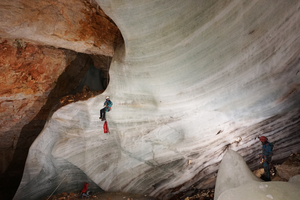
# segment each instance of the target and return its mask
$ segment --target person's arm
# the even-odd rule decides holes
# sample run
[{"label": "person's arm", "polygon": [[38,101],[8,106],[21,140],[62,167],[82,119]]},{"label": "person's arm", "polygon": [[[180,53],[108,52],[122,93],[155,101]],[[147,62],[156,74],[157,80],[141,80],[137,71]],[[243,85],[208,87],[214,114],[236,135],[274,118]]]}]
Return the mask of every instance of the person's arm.
[{"label": "person's arm", "polygon": [[271,145],[270,144],[266,144],[263,150],[263,155],[268,156],[272,151]]},{"label": "person's arm", "polygon": [[266,152],[267,150],[268,154],[272,152],[272,149],[270,144],[269,143],[266,147]]}]

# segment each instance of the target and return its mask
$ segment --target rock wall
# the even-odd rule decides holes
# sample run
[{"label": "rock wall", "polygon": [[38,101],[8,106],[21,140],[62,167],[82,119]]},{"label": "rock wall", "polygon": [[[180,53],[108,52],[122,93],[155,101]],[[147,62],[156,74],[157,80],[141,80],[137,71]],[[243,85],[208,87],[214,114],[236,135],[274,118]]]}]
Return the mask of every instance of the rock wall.
[{"label": "rock wall", "polygon": [[[104,77],[102,85],[106,88],[109,81],[108,71],[115,45],[123,41],[119,30],[114,23],[101,9],[94,1],[84,0],[68,1],[64,0],[54,1],[40,1],[25,0],[9,1],[5,0],[0,2],[0,87],[0,181],[0,199],[11,199],[15,192],[20,182],[29,147],[36,138],[43,128],[46,121],[53,111],[70,102],[69,96],[65,96],[71,93],[76,88],[87,71],[93,60],[97,69],[103,70]],[[85,91],[85,93],[72,94],[72,101],[84,100],[103,91]],[[59,101],[64,96],[63,102]],[[82,53],[95,54],[88,55]]]},{"label": "rock wall", "polygon": [[[99,5],[114,21],[120,29],[124,37],[125,45],[118,47],[114,55],[110,69],[110,84],[103,94],[84,102],[70,104],[56,111],[30,149],[23,177],[15,198],[20,200],[23,194],[42,195],[35,193],[37,185],[48,185],[42,190],[45,196],[52,192],[58,185],[46,183],[50,176],[56,182],[63,177],[51,176],[71,167],[63,163],[69,163],[80,169],[100,187],[107,191],[118,191],[138,193],[166,199],[183,190],[194,187],[198,188],[213,187],[222,155],[230,148],[240,153],[252,168],[258,167],[258,156],[261,147],[257,136],[266,135],[271,142],[275,142],[275,159],[279,160],[288,156],[291,151],[300,152],[299,117],[300,94],[299,90],[300,62],[299,56],[300,48],[300,4],[300,0],[288,1],[237,1],[231,0],[197,1],[191,0],[151,1],[98,0]],[[110,96],[114,104],[112,110],[107,117],[110,134],[103,134],[103,122],[98,121],[99,113],[106,95]],[[69,189],[68,184],[62,184],[65,190]],[[46,159],[51,158],[51,162]]]},{"label": "rock wall", "polygon": [[[24,125],[29,123],[35,116],[46,102],[49,94],[54,87],[59,76],[76,56],[76,54],[63,50],[56,49],[51,47],[41,46],[28,43],[18,39],[14,40],[1,39],[0,48],[1,69],[0,80],[1,89],[0,90],[0,127],[1,139],[0,143],[1,151],[1,164],[0,168],[1,174],[5,171],[13,156],[19,137],[20,132]],[[47,115],[43,117],[46,121]],[[29,138],[25,137],[25,142]]]},{"label": "rock wall", "polygon": [[[33,142],[42,130],[48,117],[56,110],[60,107],[67,103],[59,100],[67,94],[72,94],[74,97],[72,101],[80,100],[81,96],[86,96],[86,99],[96,94],[81,94],[82,90],[76,93],[72,93],[79,84],[89,68],[93,60],[89,55],[52,47],[32,44],[23,40],[18,40],[2,39],[0,50],[1,67],[0,68],[2,72],[0,76],[0,107],[1,111],[0,116],[0,140],[1,178],[0,184],[1,186],[0,197],[6,199],[11,199],[17,188],[20,182],[22,175],[29,148]],[[101,70],[107,70],[107,65],[110,61],[109,57],[93,55],[96,67]],[[97,94],[102,93],[103,91],[96,91]]]},{"label": "rock wall", "polygon": [[122,38],[119,30],[109,17],[106,16],[100,8],[94,1],[86,0],[52,0],[46,1],[24,0],[18,0],[14,1],[8,0],[2,0],[0,3],[0,36],[5,37],[26,39],[39,44],[42,44],[69,49],[79,52],[91,54],[96,54],[108,56],[113,56],[115,44]]}]

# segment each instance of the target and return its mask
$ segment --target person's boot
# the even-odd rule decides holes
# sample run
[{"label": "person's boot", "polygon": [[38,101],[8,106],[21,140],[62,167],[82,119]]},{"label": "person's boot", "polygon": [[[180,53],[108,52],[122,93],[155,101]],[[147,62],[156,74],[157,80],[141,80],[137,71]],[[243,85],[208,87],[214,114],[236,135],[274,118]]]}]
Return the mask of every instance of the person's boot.
[{"label": "person's boot", "polygon": [[265,174],[264,174],[259,178],[265,181],[271,181],[269,177],[268,179],[268,176]]}]

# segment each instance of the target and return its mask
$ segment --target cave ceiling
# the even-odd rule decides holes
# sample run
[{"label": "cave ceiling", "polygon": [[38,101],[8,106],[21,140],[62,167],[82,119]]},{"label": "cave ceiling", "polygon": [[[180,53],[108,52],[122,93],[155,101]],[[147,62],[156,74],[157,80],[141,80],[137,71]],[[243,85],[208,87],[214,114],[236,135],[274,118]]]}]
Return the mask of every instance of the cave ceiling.
[{"label": "cave ceiling", "polygon": [[[227,149],[232,149],[242,155],[250,168],[258,167],[258,155],[261,151],[258,136],[265,135],[274,143],[274,160],[280,160],[292,153],[300,150],[300,0],[258,1],[215,0],[211,1],[177,0],[163,1],[115,0],[73,1],[46,1],[34,6],[26,1],[2,1],[1,14],[8,18],[0,21],[0,36],[8,39],[2,39],[2,49],[16,46],[11,57],[18,58],[18,48],[24,48],[24,56],[28,50],[24,46],[24,42],[40,55],[47,53],[55,64],[58,57],[65,61],[55,65],[58,69],[44,91],[50,92],[55,85],[51,85],[70,63],[76,60],[79,53],[107,56],[112,58],[109,71],[110,83],[104,92],[87,100],[72,103],[58,109],[49,116],[45,125],[30,147],[21,183],[14,199],[25,199],[32,195],[39,199],[42,195],[50,195],[61,179],[65,181],[61,189],[71,190],[73,186],[65,177],[75,178],[76,174],[82,173],[97,186],[106,191],[118,191],[144,194],[163,199],[167,199],[179,192],[192,187],[207,188],[214,186],[218,167],[223,156]],[[7,76],[1,76],[1,86],[9,87],[18,94],[12,97],[13,102],[26,93],[35,89],[28,74],[21,71],[28,83],[26,91],[19,91],[16,82],[7,83]],[[111,97],[113,104],[112,111],[107,114],[107,118],[110,134],[103,134],[103,122],[99,121],[99,112],[107,95]],[[30,68],[30,76],[34,77],[36,71],[43,71],[43,65],[35,64],[37,68]],[[1,104],[1,109],[12,106],[10,101]],[[120,42],[118,29],[122,34],[125,43]],[[20,61],[14,61],[14,65],[6,69],[15,68]],[[30,104],[18,99],[20,106]],[[101,16],[103,22],[99,22],[95,15]],[[15,107],[12,113],[19,113]],[[17,13],[12,18],[10,12]],[[96,20],[97,28],[91,20]],[[32,66],[27,58],[22,58]],[[46,97],[40,104],[44,104]],[[104,29],[107,33],[102,35]]]}]

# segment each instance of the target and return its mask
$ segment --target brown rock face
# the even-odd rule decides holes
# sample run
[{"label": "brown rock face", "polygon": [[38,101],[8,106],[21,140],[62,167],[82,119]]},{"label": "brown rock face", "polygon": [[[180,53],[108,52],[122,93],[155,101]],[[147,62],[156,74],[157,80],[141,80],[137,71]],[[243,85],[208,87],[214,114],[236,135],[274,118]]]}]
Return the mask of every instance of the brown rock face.
[{"label": "brown rock face", "polygon": [[276,167],[277,172],[279,176],[287,180],[288,180],[292,177],[296,175],[300,174],[300,154],[295,154],[291,156],[283,163],[283,164]]},{"label": "brown rock face", "polygon": [[[1,39],[0,46],[0,112],[0,157],[1,161],[0,170],[0,188],[6,193],[3,197],[0,193],[0,197],[11,198],[17,188],[22,176],[23,170],[27,155],[28,150],[32,143],[41,131],[47,119],[55,109],[65,104],[60,104],[59,99],[68,94],[78,86],[82,78],[88,70],[94,58],[95,66],[106,74],[112,57],[92,55],[93,59],[88,55],[67,50],[52,48],[54,47],[36,45],[20,40]],[[84,97],[83,100],[104,91],[87,92],[74,95],[74,97]],[[109,81],[104,79],[103,86]]]},{"label": "brown rock face", "polygon": [[[23,0],[14,1],[4,0],[0,3],[0,105],[0,158],[1,162],[0,169],[0,199],[11,198],[18,186],[22,176],[24,164],[26,160],[28,149],[43,128],[45,123],[51,112],[66,103],[60,104],[60,99],[67,95],[75,98],[74,101],[81,100],[91,97],[103,91],[90,91],[84,94],[70,94],[78,85],[94,60],[95,68],[100,69],[104,77],[102,85],[105,89],[109,81],[108,71],[115,45],[123,41],[119,30],[111,19],[105,15],[96,2],[88,0],[53,0],[45,1]],[[90,56],[82,53],[95,54]]]},{"label": "brown rock face", "polygon": [[6,40],[2,39],[0,45],[0,86],[0,138],[1,136],[0,144],[1,152],[0,156],[1,162],[0,170],[2,174],[7,167],[11,159],[19,137],[18,133],[21,131],[22,127],[33,119],[42,106],[46,103],[48,95],[55,85],[54,81],[55,81],[73,59],[75,55],[66,55],[65,51],[49,47],[35,45],[21,41],[23,40]]},{"label": "brown rock face", "polygon": [[[0,44],[0,59],[1,67],[0,82],[1,86],[0,91],[1,117],[0,122],[1,132],[5,132],[15,128],[15,125],[25,118],[30,121],[34,116],[34,112],[30,112],[28,108],[32,107],[34,104],[35,110],[38,106],[40,107],[44,104],[50,91],[55,85],[53,83],[64,70],[72,58],[67,58],[63,50],[60,50],[52,48],[39,46],[17,40],[13,41],[2,40]],[[42,101],[41,97],[44,97]]]},{"label": "brown rock face", "polygon": [[73,59],[75,59],[76,54],[72,54],[65,50],[61,50],[50,47],[36,45],[19,40],[11,40],[1,39],[0,46],[0,110],[0,157],[1,163],[0,167],[1,177],[1,189],[3,182],[7,182],[12,189],[18,182],[22,173],[22,168],[26,159],[28,149],[35,137],[33,129],[24,134],[20,134],[24,128],[24,125],[28,124],[36,115],[45,103],[50,92],[55,86],[55,82],[59,76]]},{"label": "brown rock face", "polygon": [[8,0],[2,0],[0,3],[0,37],[21,38],[33,41],[39,44],[44,44],[73,50],[78,52],[98,54],[109,56],[113,56],[115,43],[121,39],[121,35],[119,30],[116,26],[93,1],[85,0],[55,0],[45,1],[23,0],[14,1]]},{"label": "brown rock face", "polygon": [[[9,38],[24,38],[32,42],[26,43],[21,39],[13,40],[7,40],[1,39],[0,50],[0,59],[1,67],[0,82],[1,86],[0,91],[0,133],[1,140],[0,144],[2,149],[6,149],[6,153],[0,155],[2,163],[0,167],[0,172],[3,173],[8,165],[7,161],[11,159],[13,152],[7,153],[11,147],[13,150],[18,140],[18,135],[14,134],[4,134],[8,132],[20,132],[20,128],[25,124],[32,120],[37,113],[36,111],[44,105],[47,97],[51,90],[55,85],[53,83],[64,70],[71,60],[75,58],[75,54],[71,55],[67,59],[65,51],[52,48],[39,46],[34,44],[47,44],[53,46],[66,48],[81,52],[94,53],[104,55],[113,55],[115,43],[121,40],[120,32],[114,23],[103,12],[100,8],[94,1],[74,0],[44,1],[22,0],[16,1],[4,0],[0,2],[0,37],[5,36]],[[109,56],[104,59],[110,61]],[[105,77],[108,81],[107,71]]]}]

